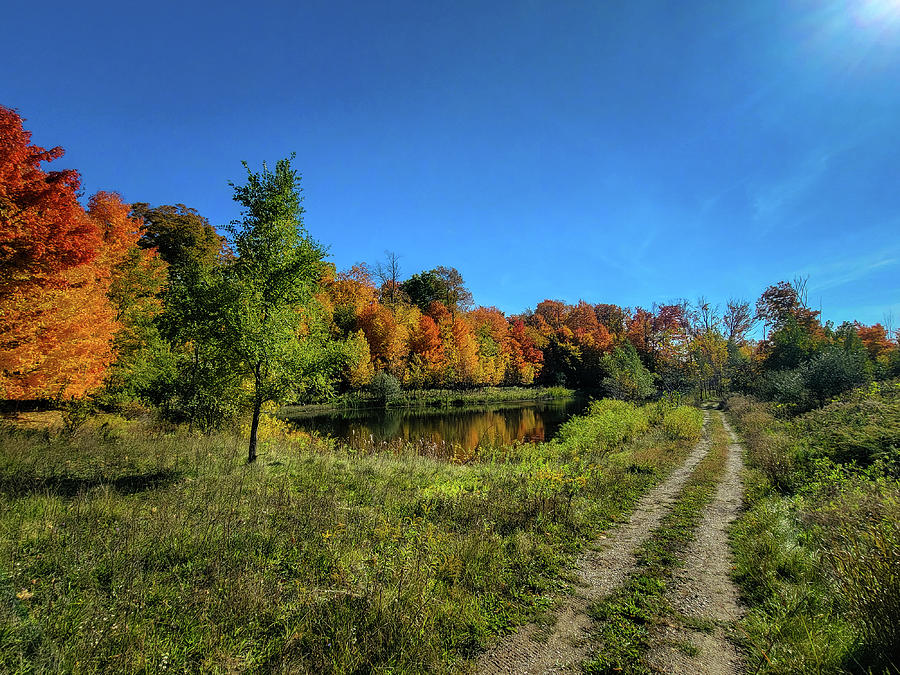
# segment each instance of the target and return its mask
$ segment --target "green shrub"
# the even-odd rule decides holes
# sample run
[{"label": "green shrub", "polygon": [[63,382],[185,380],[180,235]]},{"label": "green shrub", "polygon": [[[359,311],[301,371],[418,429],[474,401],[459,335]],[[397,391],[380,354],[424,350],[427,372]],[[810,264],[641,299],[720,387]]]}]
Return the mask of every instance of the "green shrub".
[{"label": "green shrub", "polygon": [[798,459],[795,439],[787,434],[774,430],[778,420],[771,413],[772,405],[760,402],[748,397],[734,396],[727,400],[726,407],[733,415],[744,444],[751,465],[760,471],[774,488],[785,494],[793,492],[797,482]]},{"label": "green shrub", "polygon": [[897,461],[896,449],[900,447],[900,397],[896,385],[887,385],[880,387],[873,385],[871,389],[861,389],[797,419],[793,423],[795,434],[806,439],[813,457],[823,457],[840,464],[854,463],[861,467],[866,467],[880,460],[888,472],[895,476],[900,476],[900,465]]},{"label": "green shrub", "polygon": [[838,348],[831,348],[813,358],[803,369],[803,377],[805,385],[811,396],[820,406],[831,398],[851,389],[865,384],[869,380],[869,375],[866,369],[866,360],[865,353],[848,351]]},{"label": "green shrub", "polygon": [[654,375],[645,367],[635,349],[630,343],[626,343],[624,348],[617,347],[611,354],[605,354],[600,361],[601,370],[606,374],[602,381],[602,388],[607,396],[614,398],[626,400],[643,400],[652,396],[656,390],[654,386]]},{"label": "green shrub", "polygon": [[585,415],[572,418],[561,427],[558,433],[559,440],[580,449],[610,450],[649,428],[648,407],[640,407],[628,402],[610,399],[591,402]]},{"label": "green shrub", "polygon": [[64,403],[62,407],[62,415],[63,431],[66,435],[73,436],[96,412],[95,402],[89,398],[86,397],[78,399],[72,399]]},{"label": "green shrub", "polygon": [[775,401],[786,406],[790,412],[803,412],[825,404],[828,400],[856,387],[864,385],[870,378],[864,353],[848,351],[838,347],[832,347],[814,356],[796,368],[774,371],[767,374],[763,381],[760,393],[764,398]]},{"label": "green shrub", "polygon": [[396,377],[389,373],[382,371],[374,375],[368,387],[370,392],[375,400],[385,405],[402,394],[402,390],[400,384]]},{"label": "green shrub", "polygon": [[685,406],[681,406],[665,413],[662,420],[662,426],[671,439],[697,440],[702,436],[703,420],[703,414],[699,409]]}]

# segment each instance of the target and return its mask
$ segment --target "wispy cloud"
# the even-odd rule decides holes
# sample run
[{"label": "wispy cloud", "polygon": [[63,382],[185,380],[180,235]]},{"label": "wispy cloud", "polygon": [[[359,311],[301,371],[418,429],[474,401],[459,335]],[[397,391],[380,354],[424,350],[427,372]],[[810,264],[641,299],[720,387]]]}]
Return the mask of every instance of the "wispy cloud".
[{"label": "wispy cloud", "polygon": [[793,206],[812,190],[828,170],[829,160],[834,153],[826,150],[820,150],[810,156],[780,181],[758,188],[753,200],[753,216],[764,231],[768,231],[780,224],[786,210]]},{"label": "wispy cloud", "polygon": [[841,258],[809,267],[804,272],[810,276],[810,291],[820,292],[835,288],[864,279],[880,271],[900,264],[900,247],[892,247],[891,249],[870,253],[862,254],[853,258]]}]

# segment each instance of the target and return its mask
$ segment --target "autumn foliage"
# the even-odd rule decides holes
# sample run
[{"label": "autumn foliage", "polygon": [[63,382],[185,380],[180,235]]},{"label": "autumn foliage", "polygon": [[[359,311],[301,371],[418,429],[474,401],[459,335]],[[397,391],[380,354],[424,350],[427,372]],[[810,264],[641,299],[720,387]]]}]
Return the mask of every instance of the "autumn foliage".
[{"label": "autumn foliage", "polygon": [[76,171],[66,170],[44,172],[40,164],[62,157],[63,149],[57,146],[49,150],[30,144],[31,133],[23,129],[21,118],[13,111],[0,105],[0,292],[4,297],[27,286],[44,285],[56,279],[56,275],[70,268],[90,261],[97,253],[100,246],[100,233],[95,222],[89,218],[77,199],[81,179]]},{"label": "autumn foliage", "polygon": [[113,339],[120,327],[116,308],[108,297],[119,268],[137,241],[139,222],[128,217],[130,208],[114,193],[99,193],[91,198],[86,211],[75,198],[80,183],[78,173],[71,170],[44,172],[39,164],[62,156],[60,147],[48,151],[29,144],[30,134],[23,130],[21,119],[12,110],[0,108],[0,280],[0,396],[9,399],[60,398],[79,397],[101,386],[108,366],[114,360]]},{"label": "autumn foliage", "polygon": [[[893,331],[881,325],[846,324],[835,328],[806,306],[805,281],[780,282],[765,289],[754,307],[747,301],[730,299],[722,315],[704,299],[636,307],[545,299],[520,315],[508,315],[494,307],[475,306],[458,269],[442,266],[401,278],[397,255],[389,253],[386,265],[356,264],[344,272],[327,265],[298,326],[296,340],[320,339],[329,364],[316,364],[316,392],[359,390],[388,375],[407,388],[558,384],[594,390],[610,396],[641,397],[656,391],[723,391],[725,383],[802,406],[853,383],[900,373],[900,351]],[[239,398],[241,383],[232,381],[232,366],[218,364],[203,342],[221,329],[224,273],[241,265],[241,257],[202,215],[186,206],[127,205],[115,193],[99,192],[84,206],[79,202],[80,176],[75,170],[47,170],[42,166],[63,156],[62,149],[36,147],[17,112],[0,106],[0,399],[78,398],[112,384],[128,396],[141,396],[163,408],[178,400],[186,420],[225,404],[222,392],[204,382],[229,382]],[[825,388],[814,384],[823,372],[834,381]],[[763,328],[760,341],[749,338],[755,323]]]}]

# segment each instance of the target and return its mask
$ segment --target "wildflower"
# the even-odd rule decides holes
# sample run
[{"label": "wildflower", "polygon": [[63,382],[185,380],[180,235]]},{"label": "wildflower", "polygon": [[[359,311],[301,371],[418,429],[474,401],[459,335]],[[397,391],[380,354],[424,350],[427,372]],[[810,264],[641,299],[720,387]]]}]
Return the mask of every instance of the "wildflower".
[{"label": "wildflower", "polygon": [[34,594],[26,589],[22,589],[16,596],[18,599],[23,601],[28,600],[33,597]]}]

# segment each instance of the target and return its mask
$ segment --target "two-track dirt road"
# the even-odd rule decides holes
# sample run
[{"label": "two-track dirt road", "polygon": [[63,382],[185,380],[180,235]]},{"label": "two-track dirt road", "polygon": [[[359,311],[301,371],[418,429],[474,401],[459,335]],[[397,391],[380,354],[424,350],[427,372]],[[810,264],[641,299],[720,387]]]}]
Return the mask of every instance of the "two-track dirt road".
[{"label": "two-track dirt road", "polygon": [[[530,624],[507,637],[481,656],[477,663],[477,673],[545,674],[577,671],[590,650],[589,631],[593,622],[587,613],[588,605],[617,589],[635,568],[637,551],[660,523],[709,448],[709,416],[722,413],[705,411],[704,435],[683,464],[671,473],[665,481],[644,495],[627,521],[612,529],[577,560],[576,571],[580,581],[573,595],[564,599],[558,609],[556,620],[548,632]],[[668,600],[683,617],[713,622],[715,629],[709,633],[690,630],[675,620],[653,632],[655,646],[649,656],[651,666],[663,673],[740,673],[740,658],[734,647],[726,638],[726,626],[741,616],[736,590],[730,578],[731,558],[726,529],[740,509],[742,491],[741,476],[742,467],[741,450],[722,415],[722,421],[732,438],[728,451],[726,467],[713,500],[705,509],[693,542],[684,555],[684,564],[669,585]],[[674,640],[691,642],[697,649],[692,657],[670,646]]]}]

